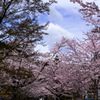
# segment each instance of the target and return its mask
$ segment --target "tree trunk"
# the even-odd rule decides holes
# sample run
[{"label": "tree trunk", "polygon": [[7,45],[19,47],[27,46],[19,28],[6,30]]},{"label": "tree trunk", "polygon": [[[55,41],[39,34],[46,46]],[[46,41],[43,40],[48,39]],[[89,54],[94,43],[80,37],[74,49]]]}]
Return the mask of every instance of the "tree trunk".
[{"label": "tree trunk", "polygon": [[98,100],[98,90],[95,94],[95,100]]},{"label": "tree trunk", "polygon": [[13,93],[12,99],[10,100],[17,100],[17,96],[16,93]]}]

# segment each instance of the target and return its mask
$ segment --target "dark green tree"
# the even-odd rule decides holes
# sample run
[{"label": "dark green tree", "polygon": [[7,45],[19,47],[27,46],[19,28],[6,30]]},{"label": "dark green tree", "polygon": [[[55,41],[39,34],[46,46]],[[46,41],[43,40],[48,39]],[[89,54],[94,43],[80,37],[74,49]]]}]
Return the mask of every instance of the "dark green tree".
[{"label": "dark green tree", "polygon": [[[49,10],[49,6],[54,2],[55,2],[54,0],[50,0],[50,1],[45,3],[41,0],[0,0],[0,54],[3,54],[1,55],[0,56],[0,60],[4,60],[2,59],[9,55],[9,53],[13,51],[14,49],[16,52],[20,52],[25,56],[31,55],[29,54],[33,52],[29,52],[30,48],[34,47],[35,43],[39,41],[43,38],[43,34],[47,34],[40,30],[43,30],[45,28],[47,24],[43,25],[40,25],[37,19],[39,15],[47,12],[48,14]],[[28,49],[28,53],[27,51]]]},{"label": "dark green tree", "polygon": [[[0,92],[3,92],[9,94],[12,98],[14,100],[23,100],[17,95],[23,95],[23,92],[20,93],[22,90],[36,80],[36,78],[33,73],[33,72],[29,70],[29,65],[28,67],[27,63],[30,63],[26,60],[31,58],[30,57],[33,59],[37,59],[35,55],[37,54],[34,50],[35,45],[38,43],[40,43],[43,38],[43,35],[47,35],[48,34],[42,31],[47,25],[47,23],[43,24],[45,25],[39,23],[38,18],[41,14],[47,13],[48,15],[49,11],[49,7],[53,2],[54,4],[55,0],[49,0],[49,2],[43,2],[43,0],[0,0],[0,87],[1,91]],[[45,65],[44,63],[43,67],[43,69]],[[31,78],[31,82],[30,80]]]}]

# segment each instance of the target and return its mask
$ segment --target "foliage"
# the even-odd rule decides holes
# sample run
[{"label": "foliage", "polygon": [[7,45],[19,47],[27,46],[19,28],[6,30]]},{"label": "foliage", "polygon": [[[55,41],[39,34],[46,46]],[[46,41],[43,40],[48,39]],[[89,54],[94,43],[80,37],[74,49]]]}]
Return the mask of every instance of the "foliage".
[{"label": "foliage", "polygon": [[82,95],[84,95],[85,90],[87,90],[94,93],[95,96],[95,100],[98,100],[98,91],[100,84],[100,28],[100,24],[99,26],[100,21],[99,17],[100,11],[99,7],[93,2],[88,3],[85,3],[81,0],[70,0],[70,1],[75,3],[76,2],[78,3],[83,7],[78,11],[83,14],[83,18],[90,24],[94,26],[93,29],[85,34],[86,36],[83,40],[71,39],[71,40],[63,37],[60,43],[56,43],[54,47],[51,51],[52,52],[44,54],[36,53],[34,50],[35,45],[42,39],[43,34],[47,34],[41,30],[45,28],[47,24],[43,25],[40,25],[37,19],[39,15],[49,11],[49,6],[56,1],[51,0],[50,2],[46,3],[45,3],[41,0],[23,0],[9,0],[3,0],[1,1],[0,2],[0,28],[1,32],[0,37],[0,79],[0,92],[11,96],[13,100],[22,100],[27,98],[27,97],[40,99],[41,98],[45,98],[50,96],[52,99],[55,98],[58,100],[61,100],[69,98],[76,99],[74,98],[80,97],[80,99],[82,99]]},{"label": "foliage", "polygon": [[[20,100],[22,97],[22,93],[24,93],[25,96],[25,91],[27,88],[25,89],[25,87],[27,87],[31,84],[35,81],[39,74],[39,71],[37,75],[34,75],[32,68],[30,66],[34,67],[35,65],[36,64],[30,65],[32,64],[32,60],[36,60],[37,58],[37,54],[34,50],[35,45],[40,42],[43,38],[43,34],[46,35],[48,34],[42,31],[47,25],[47,23],[43,25],[38,22],[38,16],[45,13],[49,14],[49,7],[53,2],[54,4],[55,0],[51,0],[48,2],[44,2],[41,0],[0,0],[0,81],[0,86],[1,90],[0,92],[3,92],[8,94],[15,100]],[[20,96],[21,98],[16,98]],[[44,66],[45,65],[41,66],[44,67]],[[31,64],[30,62],[31,59]]]},{"label": "foliage", "polygon": [[39,15],[44,13],[49,12],[49,6],[54,2],[56,1],[52,0],[49,2],[44,3],[42,0],[37,1],[37,0],[5,0],[1,0],[0,3],[0,51],[3,57],[4,58],[9,55],[9,53],[13,51],[13,50],[17,52],[21,52],[22,54],[26,56],[31,55],[32,51],[30,51],[33,45],[34,48],[36,42],[40,41],[43,37],[41,36],[44,34],[47,34],[40,30],[43,30],[46,26],[48,24],[42,25],[40,25],[37,19]]},{"label": "foliage", "polygon": [[93,33],[100,33],[100,7],[94,2],[96,1],[92,2],[88,2],[88,1],[84,3],[84,0],[69,0],[72,2],[76,3],[77,1],[78,5],[79,3],[82,8],[78,10],[80,11],[79,12],[83,15],[84,20],[87,22],[90,22],[88,23],[93,25],[93,28],[90,33],[92,32]]},{"label": "foliage", "polygon": [[95,95],[95,100],[97,98],[98,92],[97,92],[99,88],[100,82],[100,48],[99,50],[100,45],[100,41],[97,34],[86,34],[87,38],[86,38],[83,40],[70,40],[65,38],[64,37],[60,43],[56,43],[54,49],[50,52],[58,56],[60,62],[56,63],[54,62],[56,61],[49,60],[49,67],[45,69],[44,75],[46,83],[48,84],[44,87],[48,90],[53,94],[57,96],[57,97],[61,99],[64,96],[70,96],[74,98],[75,97],[81,97],[82,100],[82,95],[84,95],[85,90],[87,90],[93,92]]}]

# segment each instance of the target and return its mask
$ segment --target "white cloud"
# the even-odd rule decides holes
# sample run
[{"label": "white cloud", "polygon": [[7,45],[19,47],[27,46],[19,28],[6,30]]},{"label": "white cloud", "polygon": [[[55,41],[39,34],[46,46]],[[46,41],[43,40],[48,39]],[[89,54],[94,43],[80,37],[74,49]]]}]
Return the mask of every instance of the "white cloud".
[{"label": "white cloud", "polygon": [[56,24],[50,23],[47,30],[44,32],[46,32],[50,35],[45,35],[44,38],[44,42],[48,45],[46,46],[38,45],[35,50],[38,50],[43,53],[49,52],[49,51],[53,46],[56,42],[60,42],[60,40],[61,40],[63,36],[69,38],[74,38],[74,35],[69,32],[65,29],[64,29],[58,25]]},{"label": "white cloud", "polygon": [[[70,0],[55,0],[58,2],[52,5],[55,7],[60,7],[67,8],[65,7],[74,8],[75,7],[80,8],[80,5],[77,3],[73,4],[75,3],[70,2]],[[100,0],[83,0],[83,2],[95,2],[99,7],[100,5]],[[44,2],[48,2],[50,0],[43,0]],[[71,9],[70,8],[70,10],[71,10]]]},{"label": "white cloud", "polygon": [[79,8],[80,7],[79,4],[75,4],[71,2],[69,1],[71,0],[57,0],[57,4],[55,4],[55,6],[60,7],[67,8],[67,7],[71,8],[74,7],[78,7]]},{"label": "white cloud", "polygon": [[78,9],[80,8],[79,4],[75,3],[77,4],[75,4],[71,2],[69,1],[71,0],[57,0],[57,3],[52,4],[50,7],[50,13],[48,17],[49,17],[49,21],[55,23],[59,24],[64,23],[65,23],[64,20],[65,16],[64,18],[64,15],[68,16],[66,15],[75,15],[79,14]]},{"label": "white cloud", "polygon": [[52,5],[50,8],[49,20],[51,21],[58,22],[58,23],[63,22],[63,17],[61,13],[56,10]]},{"label": "white cloud", "polygon": [[57,3],[53,4],[52,6],[56,8],[61,8],[68,9],[72,12],[74,13],[78,13],[78,8],[79,10],[80,6],[77,2],[75,5],[72,1],[71,3],[70,0],[57,0]]},{"label": "white cloud", "polygon": [[67,31],[67,30],[56,24],[50,23],[48,29],[45,31],[50,34],[46,36],[44,36],[45,43],[46,42],[48,45],[49,43],[49,47],[50,49],[53,45],[54,44],[57,42],[59,42],[63,36],[69,38],[73,38],[74,36],[74,35]]},{"label": "white cloud", "polygon": [[44,53],[49,52],[48,44],[47,46],[37,45],[35,49],[37,51]]},{"label": "white cloud", "polygon": [[[72,34],[70,33],[74,33],[76,36],[77,37],[84,37],[80,35],[82,35],[82,31],[83,29],[86,30],[87,28],[84,21],[82,20],[81,20],[78,10],[80,7],[81,6],[77,3],[73,4],[75,3],[70,2],[70,0],[56,0],[58,3],[51,5],[50,9],[49,20],[50,21],[52,22],[49,25],[48,29],[45,31],[50,34],[46,36],[44,36],[44,40],[46,43],[48,45],[44,47],[40,45],[38,47],[37,45],[37,50],[41,49],[39,50],[44,53],[49,51],[50,47],[51,49],[54,43],[55,45],[55,43],[60,41],[63,35],[64,36],[68,38],[71,38],[76,37]],[[97,5],[100,5],[100,0],[83,0],[84,2],[88,1],[88,2],[92,1],[91,2],[95,1]],[[46,1],[50,1],[48,0],[42,0],[46,2]],[[61,27],[65,27],[67,29],[65,29]],[[57,24],[54,24],[55,23]]]}]

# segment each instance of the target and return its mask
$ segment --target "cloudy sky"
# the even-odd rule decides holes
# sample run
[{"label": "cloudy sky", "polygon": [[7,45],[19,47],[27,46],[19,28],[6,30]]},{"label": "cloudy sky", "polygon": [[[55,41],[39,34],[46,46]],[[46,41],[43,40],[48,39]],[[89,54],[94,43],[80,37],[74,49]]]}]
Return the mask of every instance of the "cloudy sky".
[{"label": "cloudy sky", "polygon": [[[50,14],[48,15],[42,15],[39,17],[40,23],[46,23],[44,22],[49,21],[48,29],[44,31],[50,35],[44,36],[44,41],[46,45],[44,48],[42,45],[38,45],[36,48],[36,50],[40,50],[39,51],[44,53],[49,51],[49,50],[54,47],[53,46],[55,43],[60,41],[63,36],[71,39],[72,38],[77,38],[82,39],[84,37],[83,32],[86,32],[90,30],[91,28],[90,26],[86,26],[86,22],[82,19],[82,15],[78,12],[79,7],[80,8],[79,4],[76,3],[74,4],[68,0],[57,0],[57,3],[52,5],[50,8]],[[89,1],[95,1],[99,6],[100,4],[100,0],[88,0]],[[87,1],[87,0],[83,0],[84,2]],[[47,1],[49,0],[45,0],[43,1]]]}]

